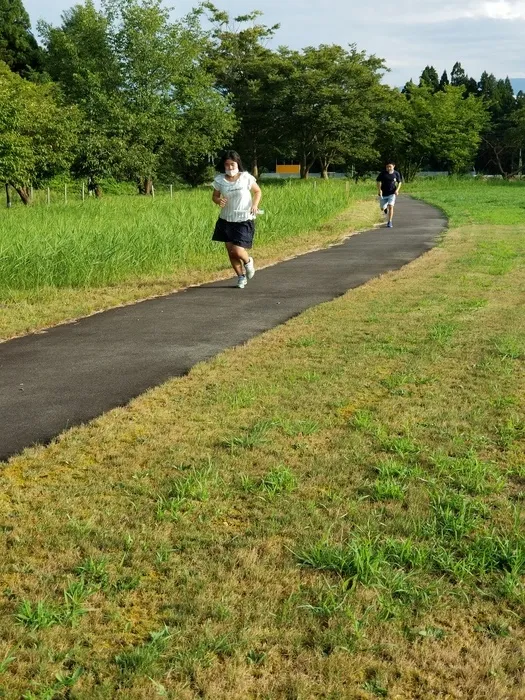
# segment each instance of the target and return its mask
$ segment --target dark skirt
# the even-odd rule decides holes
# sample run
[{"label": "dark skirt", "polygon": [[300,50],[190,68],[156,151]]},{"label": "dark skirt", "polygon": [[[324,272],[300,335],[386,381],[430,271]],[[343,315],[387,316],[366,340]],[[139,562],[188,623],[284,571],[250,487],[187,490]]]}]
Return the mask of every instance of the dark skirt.
[{"label": "dark skirt", "polygon": [[212,239],[214,241],[229,243],[248,249],[252,247],[255,228],[253,220],[248,220],[241,222],[230,222],[223,219],[219,218],[216,224]]}]

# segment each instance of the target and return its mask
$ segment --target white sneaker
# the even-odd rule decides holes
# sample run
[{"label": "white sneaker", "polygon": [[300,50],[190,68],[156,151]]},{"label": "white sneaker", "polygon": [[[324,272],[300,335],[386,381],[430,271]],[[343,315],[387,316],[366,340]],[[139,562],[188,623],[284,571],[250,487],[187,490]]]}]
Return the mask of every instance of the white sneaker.
[{"label": "white sneaker", "polygon": [[250,257],[248,262],[246,263],[245,264],[245,270],[246,276],[248,280],[252,279],[255,273],[255,269],[254,262],[252,257]]},{"label": "white sneaker", "polygon": [[240,276],[238,276],[237,285],[237,287],[242,289],[243,288],[246,286],[247,282],[247,277],[244,275]]}]

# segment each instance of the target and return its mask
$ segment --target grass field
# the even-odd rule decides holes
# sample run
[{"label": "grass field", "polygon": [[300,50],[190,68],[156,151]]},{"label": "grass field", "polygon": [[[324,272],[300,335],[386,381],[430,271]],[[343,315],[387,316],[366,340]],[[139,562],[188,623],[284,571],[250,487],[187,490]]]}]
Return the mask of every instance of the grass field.
[{"label": "grass field", "polygon": [[[104,197],[101,201],[91,200],[4,210],[0,215],[0,337],[4,339],[100,310],[232,273],[222,244],[212,243],[211,236],[219,210],[211,201],[210,188],[175,192],[172,200],[168,195],[145,198],[137,196]],[[263,207],[266,213],[258,219],[255,249],[258,264],[264,264],[310,248],[336,241],[347,231],[368,228],[379,218],[377,210],[370,206],[370,187],[337,181],[295,183],[283,182],[263,183]]]},{"label": "grass field", "polygon": [[[525,539],[523,516],[525,488],[525,225],[507,218],[522,206],[523,187],[430,181],[407,189],[444,207],[452,222],[442,244],[402,270],[386,275],[211,361],[85,426],[71,430],[49,447],[29,450],[5,465],[0,478],[0,683],[5,698],[90,700],[170,698],[177,699],[401,699],[454,698],[511,700],[525,698]],[[481,216],[499,216],[505,225],[484,224]]]}]

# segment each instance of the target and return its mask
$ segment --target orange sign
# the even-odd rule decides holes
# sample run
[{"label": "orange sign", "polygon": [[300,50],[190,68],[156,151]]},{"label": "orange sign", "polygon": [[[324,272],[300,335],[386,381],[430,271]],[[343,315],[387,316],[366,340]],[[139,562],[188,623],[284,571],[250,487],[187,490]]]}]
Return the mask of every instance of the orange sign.
[{"label": "orange sign", "polygon": [[276,173],[281,174],[300,174],[300,165],[282,165],[278,164],[276,167]]}]

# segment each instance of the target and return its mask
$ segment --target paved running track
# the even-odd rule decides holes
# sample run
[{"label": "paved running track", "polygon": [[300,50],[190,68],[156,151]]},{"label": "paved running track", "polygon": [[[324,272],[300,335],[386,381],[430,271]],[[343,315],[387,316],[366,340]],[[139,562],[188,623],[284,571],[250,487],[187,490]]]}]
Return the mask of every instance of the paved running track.
[{"label": "paved running track", "polygon": [[4,460],[35,444],[46,443],[66,429],[87,421],[117,406],[125,405],[134,397],[172,377],[184,375],[197,363],[210,358],[227,348],[241,344],[313,306],[331,300],[387,271],[399,269],[434,246],[447,224],[444,214],[427,204],[402,196],[398,202],[393,230],[380,227],[350,237],[342,244],[300,256],[258,271],[244,290],[235,289],[233,278],[183,290],[172,294],[101,313],[39,333],[0,343],[0,460]]}]

